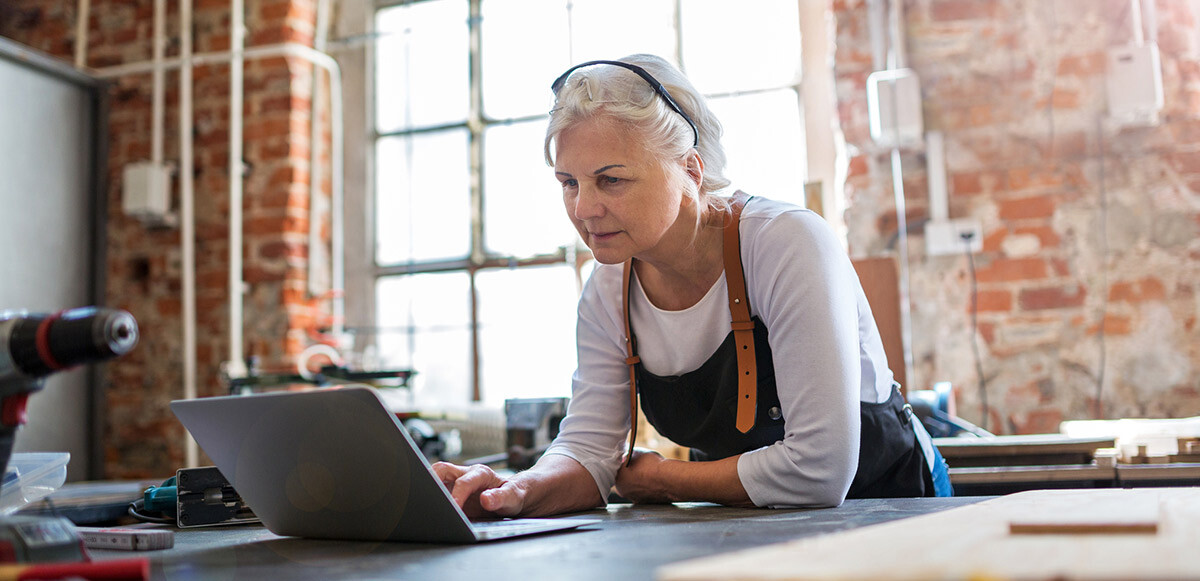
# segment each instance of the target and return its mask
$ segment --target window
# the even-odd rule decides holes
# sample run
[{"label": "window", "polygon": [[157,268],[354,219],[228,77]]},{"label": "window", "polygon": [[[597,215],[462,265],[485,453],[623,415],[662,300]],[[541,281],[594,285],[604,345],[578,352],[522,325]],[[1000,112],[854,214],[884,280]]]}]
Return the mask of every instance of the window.
[{"label": "window", "polygon": [[500,406],[507,397],[568,397],[574,366],[575,306],[591,257],[564,215],[559,185],[541,156],[547,113],[553,103],[549,83],[573,63],[650,52],[678,62],[702,92],[724,124],[729,176],[737,188],[803,204],[805,158],[800,95],[800,29],[797,0],[762,0],[747,4],[716,0],[415,0],[379,3],[375,14],[374,271],[378,354],[382,365],[415,369],[414,399],[420,406],[460,406],[472,400]]}]

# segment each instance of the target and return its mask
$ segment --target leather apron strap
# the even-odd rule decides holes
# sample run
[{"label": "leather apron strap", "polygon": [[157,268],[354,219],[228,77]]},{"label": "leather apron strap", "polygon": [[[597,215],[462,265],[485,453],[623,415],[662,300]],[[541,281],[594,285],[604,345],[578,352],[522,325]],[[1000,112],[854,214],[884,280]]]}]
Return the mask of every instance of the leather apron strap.
[{"label": "leather apron strap", "polygon": [[[732,329],[737,347],[738,379],[738,400],[735,426],[742,433],[748,433],[755,425],[757,401],[757,374],[754,335],[755,324],[751,317],[740,253],[739,225],[741,212],[750,196],[739,190],[731,197],[731,219],[723,228],[723,258],[727,284]],[[626,465],[631,460],[637,433],[638,399],[636,365],[641,362],[636,350],[636,339],[632,331],[630,313],[630,290],[632,279],[632,259],[623,263],[622,286],[622,298],[626,351],[627,355],[625,362],[629,369],[630,381],[630,429]]]},{"label": "leather apron strap", "polygon": [[636,375],[636,365],[641,361],[636,352],[636,339],[631,331],[630,313],[630,302],[629,298],[631,282],[632,264],[632,259],[623,262],[622,293],[625,339],[627,357],[625,361],[629,370],[630,384],[630,430],[626,464],[627,466],[631,460],[637,433],[638,415],[638,399]]},{"label": "leather apron strap", "polygon": [[741,261],[739,231],[740,214],[750,196],[738,190],[731,199],[732,220],[724,229],[723,251],[732,329],[737,347],[738,379],[738,400],[735,425],[739,432],[746,433],[754,427],[756,415],[757,397],[757,372],[754,335],[755,324],[751,319],[750,308]]}]

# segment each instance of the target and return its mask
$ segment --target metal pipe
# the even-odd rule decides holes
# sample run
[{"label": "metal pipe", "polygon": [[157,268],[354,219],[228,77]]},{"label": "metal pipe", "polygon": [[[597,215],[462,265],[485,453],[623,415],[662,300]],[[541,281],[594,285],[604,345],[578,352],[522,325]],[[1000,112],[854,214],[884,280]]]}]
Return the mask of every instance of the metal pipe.
[{"label": "metal pipe", "polygon": [[904,69],[907,65],[905,45],[905,37],[903,33],[903,0],[890,0],[889,9],[889,69]]},{"label": "metal pipe", "polygon": [[929,195],[930,221],[935,222],[943,222],[948,220],[948,195],[945,162],[944,137],[941,131],[930,131],[925,134],[927,179]]},{"label": "metal pipe", "polygon": [[[335,289],[345,289],[344,226],[344,150],[343,95],[341,70],[335,59],[324,53],[297,43],[281,43],[243,49],[239,52],[242,60],[252,60],[283,56],[303,59],[325,70],[329,74],[332,142],[331,242],[332,252],[331,263],[332,277],[331,286]],[[154,70],[153,62],[142,62],[103,68],[95,71],[95,76],[102,78],[113,78],[150,72]],[[189,60],[192,65],[217,64],[234,60],[235,53],[231,51],[193,54]],[[231,176],[240,175],[241,162],[240,155],[234,162],[232,140],[240,141],[241,115],[231,116]],[[339,295],[332,298],[332,308],[335,321],[333,328],[335,336],[341,334],[344,327],[345,298]],[[241,204],[233,205],[233,192],[231,186],[231,222],[241,227]],[[162,69],[171,69],[182,66],[181,59],[163,59]],[[236,361],[231,360],[230,364],[243,366],[230,371],[235,372],[244,371],[244,361],[239,357]],[[233,130],[234,118],[240,129],[236,137]],[[231,274],[233,263],[233,249],[231,240]],[[233,222],[235,208],[238,213],[237,221]],[[240,323],[236,331],[240,342]],[[240,262],[240,251],[237,255]]]},{"label": "metal pipe", "polygon": [[893,187],[897,218],[898,240],[897,244],[899,275],[898,287],[900,308],[902,349],[907,380],[911,389],[918,385],[915,376],[914,361],[911,344],[911,311],[907,232],[906,207],[900,148],[892,148],[891,153],[891,163]]},{"label": "metal pipe", "polygon": [[[193,67],[190,60],[192,49],[192,0],[180,0],[180,57],[182,64],[179,75],[180,193],[182,272],[182,300],[184,343],[183,397],[188,400],[197,397],[197,326],[195,241],[193,123]],[[185,444],[185,461],[187,468],[199,465],[199,451],[195,440],[187,434]]]},{"label": "metal pipe", "polygon": [[234,378],[244,377],[246,373],[245,356],[243,344],[243,310],[244,294],[243,265],[243,191],[244,165],[243,161],[244,69],[243,50],[245,41],[244,0],[232,0],[232,7],[229,117],[230,121],[229,166],[229,328],[230,337],[227,373]]},{"label": "metal pipe", "polygon": [[154,8],[153,72],[152,103],[152,136],[151,159],[156,169],[163,164],[164,138],[165,82],[164,56],[165,50],[165,30],[166,0],[155,0]]},{"label": "metal pipe", "polygon": [[[323,142],[320,138],[320,112],[323,105],[323,86],[321,80],[314,70],[311,81],[310,122],[310,151],[309,224],[308,241],[309,255],[307,285],[307,292],[311,297],[321,294],[317,278],[317,268],[313,258],[315,249],[319,244],[319,224],[317,219],[320,196]],[[317,9],[314,42],[314,48],[324,53],[327,37],[330,4],[328,0],[319,0]]]},{"label": "metal pipe", "polygon": [[75,51],[74,52],[75,59],[74,63],[76,68],[82,69],[86,67],[90,13],[90,0],[79,0],[77,4],[76,39]]},{"label": "metal pipe", "polygon": [[1137,46],[1143,46],[1144,42],[1144,38],[1141,3],[1140,0],[1130,0],[1131,25],[1132,29],[1134,44]]}]

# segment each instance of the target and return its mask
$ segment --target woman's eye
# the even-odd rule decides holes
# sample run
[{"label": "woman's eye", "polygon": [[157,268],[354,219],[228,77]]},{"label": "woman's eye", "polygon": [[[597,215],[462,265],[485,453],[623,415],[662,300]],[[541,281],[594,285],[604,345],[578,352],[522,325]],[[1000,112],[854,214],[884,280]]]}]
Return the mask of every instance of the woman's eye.
[{"label": "woman's eye", "polygon": [[576,187],[578,184],[577,180],[573,179],[567,179],[562,181],[562,187],[567,188]]},{"label": "woman's eye", "polygon": [[611,176],[602,176],[602,182],[608,185],[614,185],[623,181],[622,178]]}]

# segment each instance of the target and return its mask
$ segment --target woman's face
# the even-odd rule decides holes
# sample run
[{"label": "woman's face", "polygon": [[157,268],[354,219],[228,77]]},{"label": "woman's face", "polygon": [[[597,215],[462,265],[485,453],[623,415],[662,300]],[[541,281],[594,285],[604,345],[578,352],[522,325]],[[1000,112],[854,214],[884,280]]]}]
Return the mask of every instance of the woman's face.
[{"label": "woman's face", "polygon": [[673,177],[659,160],[647,149],[641,136],[631,128],[606,117],[601,116],[579,122],[562,132],[556,139],[555,174],[562,186],[564,204],[569,218],[597,260],[605,264],[617,264],[635,256],[648,260],[671,250],[663,241],[674,239],[670,234],[680,231],[680,211],[686,197],[677,177]]}]

